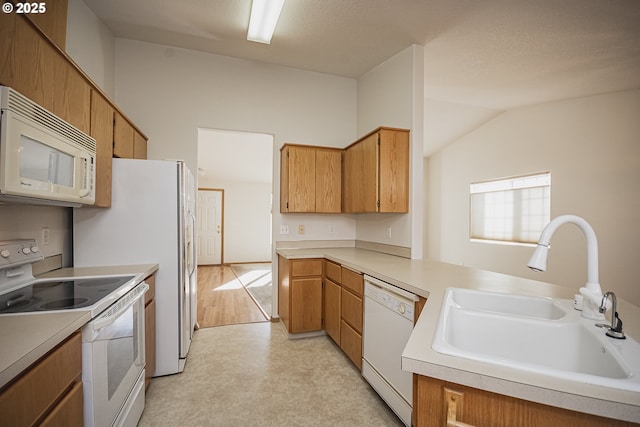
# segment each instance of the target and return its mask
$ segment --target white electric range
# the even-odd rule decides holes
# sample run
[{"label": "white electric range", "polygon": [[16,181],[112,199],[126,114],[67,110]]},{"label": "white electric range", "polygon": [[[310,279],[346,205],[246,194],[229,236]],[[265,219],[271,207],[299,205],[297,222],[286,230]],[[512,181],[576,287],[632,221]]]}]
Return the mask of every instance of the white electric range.
[{"label": "white electric range", "polygon": [[137,281],[135,276],[95,276],[47,279],[35,279],[32,273],[32,263],[44,259],[34,239],[0,242],[0,315],[14,315],[46,313],[53,311],[88,311],[92,319],[82,327],[82,371],[84,406],[84,426],[136,426],[144,408],[144,369],[145,365],[144,326],[144,294],[148,288],[147,283]]}]

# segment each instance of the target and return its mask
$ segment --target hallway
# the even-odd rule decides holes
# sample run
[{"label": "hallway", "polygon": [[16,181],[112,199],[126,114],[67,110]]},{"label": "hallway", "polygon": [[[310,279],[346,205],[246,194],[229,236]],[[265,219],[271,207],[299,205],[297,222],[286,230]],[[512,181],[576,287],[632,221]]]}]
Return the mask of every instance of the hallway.
[{"label": "hallway", "polygon": [[[252,286],[247,278],[251,278],[251,263],[241,269],[245,274],[236,275],[232,266],[226,265],[208,265],[198,266],[197,320],[200,328],[247,323],[262,322],[268,321],[268,313],[265,314],[245,286]],[[263,268],[265,264],[254,264]]]}]

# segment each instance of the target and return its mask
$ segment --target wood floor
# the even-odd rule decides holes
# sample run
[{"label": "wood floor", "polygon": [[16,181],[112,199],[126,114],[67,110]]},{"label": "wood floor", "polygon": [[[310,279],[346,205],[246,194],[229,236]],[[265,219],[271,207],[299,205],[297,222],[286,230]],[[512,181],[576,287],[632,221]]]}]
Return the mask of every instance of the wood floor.
[{"label": "wood floor", "polygon": [[200,328],[243,323],[264,322],[268,320],[235,275],[230,266],[222,266],[198,266],[197,275],[198,279],[197,302],[198,306],[197,318]]}]

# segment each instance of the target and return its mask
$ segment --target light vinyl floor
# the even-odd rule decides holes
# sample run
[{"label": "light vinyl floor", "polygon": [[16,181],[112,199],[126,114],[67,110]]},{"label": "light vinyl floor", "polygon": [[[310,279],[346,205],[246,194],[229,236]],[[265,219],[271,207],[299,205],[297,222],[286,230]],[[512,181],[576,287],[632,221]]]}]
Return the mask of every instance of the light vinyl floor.
[{"label": "light vinyl floor", "polygon": [[326,336],[294,340],[287,339],[280,323],[264,322],[215,327],[197,330],[192,343],[185,370],[180,374],[153,379],[146,398],[146,406],[139,425],[144,426],[402,426],[400,421],[373,390],[335,344]]}]

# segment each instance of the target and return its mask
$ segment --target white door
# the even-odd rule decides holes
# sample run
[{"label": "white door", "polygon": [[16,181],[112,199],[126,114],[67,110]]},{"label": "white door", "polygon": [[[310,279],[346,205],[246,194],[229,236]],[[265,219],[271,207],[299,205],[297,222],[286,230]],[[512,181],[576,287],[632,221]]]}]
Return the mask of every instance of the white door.
[{"label": "white door", "polygon": [[197,259],[199,265],[222,264],[222,218],[223,190],[198,190],[198,252]]}]

